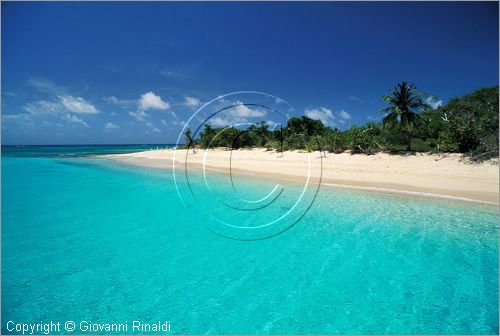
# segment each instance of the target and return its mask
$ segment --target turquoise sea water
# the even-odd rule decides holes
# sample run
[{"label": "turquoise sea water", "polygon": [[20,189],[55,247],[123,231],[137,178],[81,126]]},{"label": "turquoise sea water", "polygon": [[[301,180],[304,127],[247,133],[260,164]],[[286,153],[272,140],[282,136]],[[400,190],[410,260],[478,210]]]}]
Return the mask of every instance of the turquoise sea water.
[{"label": "turquoise sea water", "polygon": [[[223,238],[206,229],[207,216],[190,210],[182,204],[175,189],[171,171],[151,170],[128,167],[94,157],[81,155],[107,152],[101,147],[80,148],[2,148],[2,333],[8,333],[6,322],[24,323],[46,321],[91,321],[95,323],[120,323],[135,319],[150,323],[169,320],[173,333],[299,334],[362,333],[494,334],[498,332],[498,211],[495,207],[374,193],[322,188],[311,208],[295,226],[274,238],[256,241],[240,241]],[[272,185],[265,181],[240,180],[245,192],[259,196]],[[121,147],[120,152],[140,149]],[[202,200],[210,205],[215,199]],[[286,185],[292,191],[298,186]],[[271,216],[265,210],[261,216]]]}]

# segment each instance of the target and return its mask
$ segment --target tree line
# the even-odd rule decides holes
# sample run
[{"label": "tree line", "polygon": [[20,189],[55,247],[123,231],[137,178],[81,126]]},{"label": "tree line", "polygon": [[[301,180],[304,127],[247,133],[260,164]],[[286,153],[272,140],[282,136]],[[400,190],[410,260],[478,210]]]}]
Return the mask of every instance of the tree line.
[{"label": "tree line", "polygon": [[319,150],[327,152],[340,153],[348,150],[352,153],[372,154],[380,151],[391,152],[411,151],[428,152],[457,152],[469,154],[473,159],[480,160],[498,156],[499,130],[499,108],[498,87],[480,89],[463,97],[453,99],[445,105],[434,109],[429,106],[427,96],[421,93],[417,93],[415,85],[403,82],[396,85],[383,99],[388,106],[379,111],[383,116],[381,122],[370,122],[360,126],[356,125],[344,131],[326,126],[320,121],[304,116],[290,118],[285,125],[271,129],[269,124],[262,121],[243,130],[230,127],[216,129],[207,123],[195,140],[188,128],[185,133],[187,147],[213,148],[214,147],[241,148],[262,147],[279,151],[292,150],[305,150],[312,151]]}]

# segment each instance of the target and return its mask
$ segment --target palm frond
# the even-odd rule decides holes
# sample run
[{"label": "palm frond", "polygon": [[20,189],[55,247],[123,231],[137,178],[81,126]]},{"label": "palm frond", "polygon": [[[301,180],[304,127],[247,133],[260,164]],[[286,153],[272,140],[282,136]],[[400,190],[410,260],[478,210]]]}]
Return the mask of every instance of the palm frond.
[{"label": "palm frond", "polygon": [[[412,131],[414,127],[417,127],[421,122],[421,116],[417,113],[427,107],[423,94],[416,92],[417,87],[413,84],[409,84],[405,81],[402,81],[390,90],[390,95],[386,96],[383,96],[383,100],[388,104],[388,106],[379,110],[379,112],[386,113],[382,121],[383,127],[393,127],[398,123],[400,129],[408,134],[408,139],[410,139]],[[408,148],[410,148],[410,140],[408,140],[409,142]]]},{"label": "palm frond", "polygon": [[389,113],[382,119],[382,123],[385,128],[389,128],[394,127],[395,123],[396,125],[398,120],[398,114],[395,112],[391,112],[393,113]]}]

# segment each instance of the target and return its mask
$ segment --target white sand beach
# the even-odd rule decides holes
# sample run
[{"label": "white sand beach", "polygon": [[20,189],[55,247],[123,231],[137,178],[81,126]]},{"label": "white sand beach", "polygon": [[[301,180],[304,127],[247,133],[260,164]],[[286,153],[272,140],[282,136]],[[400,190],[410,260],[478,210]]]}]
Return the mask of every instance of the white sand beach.
[{"label": "white sand beach", "polygon": [[[244,149],[231,152],[224,149],[211,149],[206,154],[205,167],[210,170],[229,171],[231,154],[231,168],[233,173],[280,180],[303,181],[307,172],[308,153],[312,168],[317,174],[322,164],[322,184],[337,187],[348,187],[387,192],[396,192],[452,198],[498,204],[499,198],[499,175],[498,158],[479,163],[470,162],[460,154],[392,154],[382,153],[367,155],[344,153],[340,154],[326,153],[326,157],[321,157],[319,152],[307,153],[296,151],[288,151],[281,154],[263,149]],[[172,169],[173,149],[160,149],[126,154],[106,155],[105,157],[123,163],[138,166],[165,169]],[[191,151],[186,155],[186,150],[177,150],[175,156],[176,166],[183,170],[186,156],[188,160],[188,168],[197,169],[202,167],[205,154],[205,150],[199,150],[196,154]]]}]

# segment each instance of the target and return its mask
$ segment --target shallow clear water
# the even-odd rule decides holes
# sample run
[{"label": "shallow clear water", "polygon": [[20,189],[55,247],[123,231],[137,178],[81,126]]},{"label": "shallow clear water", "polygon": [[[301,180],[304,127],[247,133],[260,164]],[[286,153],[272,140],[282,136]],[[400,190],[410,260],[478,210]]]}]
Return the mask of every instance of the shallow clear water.
[{"label": "shallow clear water", "polygon": [[[21,322],[84,320],[101,323],[115,323],[138,319],[147,322],[170,320],[173,333],[258,333],[375,334],[386,333],[493,334],[498,332],[498,211],[492,207],[417,198],[322,188],[311,208],[301,220],[289,230],[271,239],[255,241],[238,241],[220,237],[206,229],[207,216],[188,209],[179,200],[170,171],[148,170],[127,167],[94,158],[46,157],[41,150],[40,155],[10,155],[2,157],[2,333],[8,333],[4,324],[10,320]],[[246,192],[259,196],[272,185],[262,181],[240,180]],[[245,215],[232,219],[244,221]],[[287,185],[288,190],[298,187]]]},{"label": "shallow clear water", "polygon": [[171,144],[146,144],[142,145],[61,145],[2,145],[2,157],[9,157],[74,157],[105,154],[115,154],[136,152],[162,148],[171,148],[175,146]]}]

